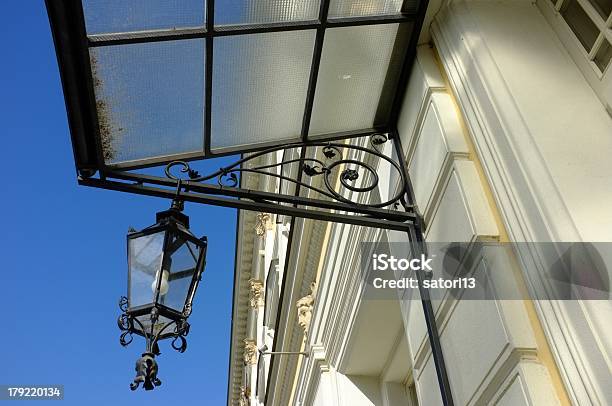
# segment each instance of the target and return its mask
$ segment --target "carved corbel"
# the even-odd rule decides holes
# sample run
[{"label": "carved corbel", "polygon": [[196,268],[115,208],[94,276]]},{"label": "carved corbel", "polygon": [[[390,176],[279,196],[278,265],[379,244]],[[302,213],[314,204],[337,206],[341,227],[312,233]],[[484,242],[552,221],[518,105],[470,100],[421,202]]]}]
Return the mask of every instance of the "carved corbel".
[{"label": "carved corbel", "polygon": [[243,385],[240,389],[240,406],[247,406],[249,405],[250,393],[250,388]]},{"label": "carved corbel", "polygon": [[244,342],[244,363],[247,365],[254,365],[257,363],[258,353],[258,349],[255,340],[245,339]]},{"label": "carved corbel", "polygon": [[270,230],[272,227],[270,220],[271,220],[271,215],[267,213],[257,213],[256,218],[255,231],[257,236],[264,236],[266,231],[266,230]]},{"label": "carved corbel", "polygon": [[264,305],[264,285],[262,281],[255,279],[250,279],[249,282],[250,295],[249,302],[250,307],[257,308]]}]

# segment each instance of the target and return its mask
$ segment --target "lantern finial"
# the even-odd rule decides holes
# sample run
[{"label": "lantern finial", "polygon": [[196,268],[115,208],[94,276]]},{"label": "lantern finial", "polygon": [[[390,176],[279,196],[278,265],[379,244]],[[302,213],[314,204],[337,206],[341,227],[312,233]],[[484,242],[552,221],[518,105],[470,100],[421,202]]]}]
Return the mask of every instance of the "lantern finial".
[{"label": "lantern finial", "polygon": [[142,382],[144,390],[151,390],[161,385],[161,380],[157,378],[158,368],[154,353],[146,352],[137,360],[135,367],[137,374],[134,380],[130,385],[130,390],[136,390],[139,386]]}]

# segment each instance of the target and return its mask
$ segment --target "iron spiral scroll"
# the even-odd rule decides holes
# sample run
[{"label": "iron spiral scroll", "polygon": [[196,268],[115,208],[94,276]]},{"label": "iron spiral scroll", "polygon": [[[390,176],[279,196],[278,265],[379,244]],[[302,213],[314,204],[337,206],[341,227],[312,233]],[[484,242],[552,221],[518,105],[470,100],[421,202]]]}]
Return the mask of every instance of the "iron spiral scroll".
[{"label": "iron spiral scroll", "polygon": [[[159,318],[156,307],[150,313],[151,326],[148,330],[138,318],[128,314],[128,297],[122,296],[119,302],[119,306],[122,312],[117,321],[118,327],[122,332],[119,339],[121,345],[125,347],[129,345],[133,340],[133,334],[144,336],[146,343],[146,350],[136,362],[135,369],[137,373],[135,379],[130,385],[130,390],[136,390],[142,382],[144,390],[151,390],[162,384],[161,380],[157,377],[158,367],[155,357],[161,354],[158,343],[160,339],[168,338],[172,338],[171,347],[182,354],[187,348],[186,336],[188,335],[190,326],[186,319],[173,320],[166,323],[155,331],[155,327]],[[171,331],[168,329],[174,327]]]},{"label": "iron spiral scroll", "polygon": [[[313,191],[334,201],[344,203],[354,207],[382,208],[397,207],[400,203],[406,208],[405,195],[406,191],[401,188],[387,200],[375,203],[364,203],[359,201],[359,194],[368,193],[379,187],[380,179],[377,171],[367,160],[388,163],[392,171],[396,172],[401,185],[405,184],[405,176],[400,164],[381,152],[380,147],[389,140],[386,134],[376,134],[370,137],[368,147],[335,142],[313,142],[282,145],[265,149],[242,158],[210,174],[202,175],[185,161],[174,161],[166,165],[165,170],[166,177],[177,181],[179,190],[184,187],[187,191],[190,182],[215,182],[222,188],[239,188],[239,175],[249,173],[261,175],[292,183],[297,186]],[[248,164],[265,155],[280,151],[284,151],[296,148],[317,148],[321,149],[323,157],[321,159],[314,157],[303,157],[292,159],[284,159],[277,163],[250,167]],[[303,174],[309,177],[323,177],[322,187],[317,187],[303,180],[303,176],[290,177],[283,174],[282,167],[292,164],[299,164]],[[341,190],[334,188],[336,170],[340,170],[338,177]],[[350,191],[353,199],[346,198],[341,189]],[[351,152],[362,156],[359,158],[349,158]],[[358,186],[358,181],[363,174],[367,174]],[[173,170],[180,166],[179,175]],[[280,173],[275,172],[281,167]]]}]

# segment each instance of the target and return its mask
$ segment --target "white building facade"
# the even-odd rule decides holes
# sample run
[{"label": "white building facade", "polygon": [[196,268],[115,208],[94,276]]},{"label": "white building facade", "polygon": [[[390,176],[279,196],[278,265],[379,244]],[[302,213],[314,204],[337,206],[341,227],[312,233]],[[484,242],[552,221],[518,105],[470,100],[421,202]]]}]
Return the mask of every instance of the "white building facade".
[{"label": "white building facade", "polygon": [[[428,242],[590,242],[612,241],[612,67],[612,17],[609,0],[537,0],[477,0],[430,3],[400,117],[398,128]],[[412,293],[396,299],[374,300],[366,294],[366,281],[360,273],[360,242],[382,241],[408,244],[400,234],[355,226],[242,211],[239,216],[232,330],[228,405],[305,406],[341,406],[442,405],[420,300]],[[483,249],[470,271],[528,300],[494,297],[487,300],[464,300],[461,295],[447,294],[433,303],[455,405],[612,405],[612,303],[608,300],[540,300],[535,293],[549,289],[545,273],[553,259],[537,248],[504,255]],[[390,194],[397,182],[380,163],[377,173]],[[274,189],[264,178],[251,177],[248,187]],[[611,253],[600,252],[608,264],[612,264]],[[270,163],[282,157],[270,156]]]}]

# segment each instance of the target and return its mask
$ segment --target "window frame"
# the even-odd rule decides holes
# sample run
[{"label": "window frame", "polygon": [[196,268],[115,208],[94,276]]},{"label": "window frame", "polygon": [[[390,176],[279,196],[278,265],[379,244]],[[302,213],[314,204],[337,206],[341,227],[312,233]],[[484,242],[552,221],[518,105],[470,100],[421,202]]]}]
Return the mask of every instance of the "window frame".
[{"label": "window frame", "polygon": [[612,47],[612,12],[605,21],[589,0],[575,0],[584,11],[599,31],[598,35],[590,51],[586,50],[561,13],[562,6],[571,0],[538,0],[536,4],[549,23],[568,52],[606,108],[609,114],[612,115],[612,59],[607,65],[603,72],[594,61],[597,54],[607,40]]}]

